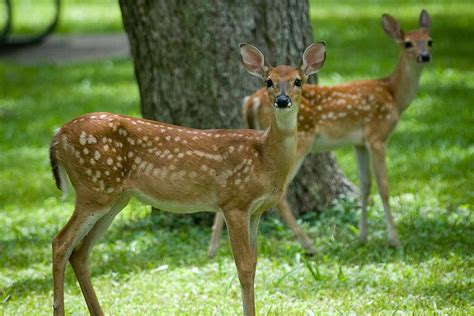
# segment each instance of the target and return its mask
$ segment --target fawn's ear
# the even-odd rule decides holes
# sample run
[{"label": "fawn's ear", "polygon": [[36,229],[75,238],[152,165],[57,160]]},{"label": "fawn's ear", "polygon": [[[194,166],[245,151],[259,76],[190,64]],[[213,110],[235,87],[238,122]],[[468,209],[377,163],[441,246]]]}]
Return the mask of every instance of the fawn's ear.
[{"label": "fawn's ear", "polygon": [[420,14],[419,21],[419,26],[420,28],[424,28],[428,30],[430,30],[431,26],[431,18],[426,10],[423,9]]},{"label": "fawn's ear", "polygon": [[399,22],[393,17],[392,16],[387,14],[383,14],[382,19],[382,26],[385,32],[394,40],[398,43],[402,42],[403,40],[403,31],[401,30]]},{"label": "fawn's ear", "polygon": [[253,75],[261,78],[265,80],[267,75],[268,67],[265,66],[264,56],[257,48],[250,44],[242,43],[240,45],[240,49],[241,61],[246,71]]},{"label": "fawn's ear", "polygon": [[307,77],[314,73],[318,72],[323,65],[325,61],[326,57],[325,42],[318,42],[314,43],[307,47],[303,54],[302,62],[300,67],[306,77]]}]

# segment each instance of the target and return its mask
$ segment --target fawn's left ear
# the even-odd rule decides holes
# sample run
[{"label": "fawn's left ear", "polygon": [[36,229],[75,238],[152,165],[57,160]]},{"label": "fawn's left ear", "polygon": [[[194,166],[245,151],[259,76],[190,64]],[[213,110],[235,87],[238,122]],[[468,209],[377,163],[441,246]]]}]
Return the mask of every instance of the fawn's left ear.
[{"label": "fawn's left ear", "polygon": [[431,18],[426,10],[423,9],[420,14],[419,21],[419,27],[427,29],[429,31],[431,27]]},{"label": "fawn's left ear", "polygon": [[319,71],[323,65],[325,61],[326,57],[325,43],[321,41],[321,42],[314,43],[307,47],[303,54],[303,58],[300,67],[304,74],[306,78],[311,75]]}]

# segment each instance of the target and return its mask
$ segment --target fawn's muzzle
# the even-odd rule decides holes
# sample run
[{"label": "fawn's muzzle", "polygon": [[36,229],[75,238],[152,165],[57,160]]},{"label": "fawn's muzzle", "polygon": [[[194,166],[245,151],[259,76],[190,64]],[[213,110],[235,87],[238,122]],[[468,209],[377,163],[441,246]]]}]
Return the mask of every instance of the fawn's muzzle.
[{"label": "fawn's muzzle", "polygon": [[417,62],[419,63],[423,63],[430,62],[431,60],[431,54],[427,53],[422,53],[424,54],[420,54],[417,58]]},{"label": "fawn's muzzle", "polygon": [[287,108],[291,107],[292,103],[290,98],[287,95],[281,94],[276,97],[274,105],[278,108]]}]

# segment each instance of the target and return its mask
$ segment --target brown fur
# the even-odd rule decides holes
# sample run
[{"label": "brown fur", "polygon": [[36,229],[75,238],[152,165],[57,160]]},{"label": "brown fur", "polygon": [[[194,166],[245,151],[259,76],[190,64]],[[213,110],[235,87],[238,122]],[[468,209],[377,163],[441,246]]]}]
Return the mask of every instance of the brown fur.
[{"label": "brown fur", "polygon": [[[77,118],[63,126],[55,136],[53,142],[58,145],[51,147],[51,161],[55,178],[60,179],[57,172],[58,164],[64,167],[76,191],[87,192],[88,196],[98,201],[107,201],[115,198],[132,189],[137,189],[159,200],[204,203],[211,200],[221,208],[225,208],[229,194],[239,189],[242,199],[247,199],[248,194],[261,195],[268,191],[274,191],[274,203],[279,200],[279,196],[283,190],[286,177],[280,177],[279,182],[274,181],[273,171],[274,159],[277,156],[291,164],[291,154],[279,150],[268,155],[264,152],[268,134],[254,130],[196,130],[143,119],[138,119],[110,113],[92,113]],[[255,170],[263,170],[272,180],[265,176],[257,177]],[[276,143],[282,142],[281,136],[277,136]],[[277,174],[287,174],[284,169]]]}]

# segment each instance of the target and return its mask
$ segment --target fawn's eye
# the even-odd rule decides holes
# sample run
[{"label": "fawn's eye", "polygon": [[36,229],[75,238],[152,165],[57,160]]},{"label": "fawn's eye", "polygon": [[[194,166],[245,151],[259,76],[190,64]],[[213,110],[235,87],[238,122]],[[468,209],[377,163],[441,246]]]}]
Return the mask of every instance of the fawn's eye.
[{"label": "fawn's eye", "polygon": [[412,42],[408,41],[406,42],[405,42],[404,46],[406,47],[404,48],[409,48],[413,47],[413,46]]},{"label": "fawn's eye", "polygon": [[300,78],[296,78],[294,82],[294,85],[298,87],[301,87],[302,82]]},{"label": "fawn's eye", "polygon": [[269,78],[266,82],[267,86],[267,88],[269,88],[273,87],[273,81],[270,79]]},{"label": "fawn's eye", "polygon": [[428,46],[431,47],[432,47],[432,40],[428,40]]}]

